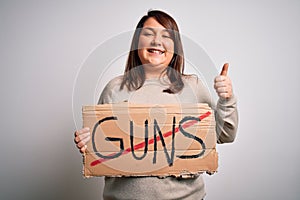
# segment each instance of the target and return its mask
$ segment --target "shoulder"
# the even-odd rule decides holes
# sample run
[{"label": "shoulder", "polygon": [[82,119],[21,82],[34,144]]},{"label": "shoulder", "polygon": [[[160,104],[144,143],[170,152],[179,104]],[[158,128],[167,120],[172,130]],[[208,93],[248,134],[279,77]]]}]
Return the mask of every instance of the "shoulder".
[{"label": "shoulder", "polygon": [[185,75],[184,74],[183,79],[185,85],[185,89],[190,89],[197,98],[197,102],[200,103],[207,103],[212,106],[213,104],[213,102],[211,98],[211,95],[208,88],[205,81],[204,83],[201,78],[200,78],[196,75]]},{"label": "shoulder", "polygon": [[106,103],[110,103],[112,102],[114,98],[114,94],[115,94],[120,90],[120,86],[122,82],[123,78],[123,76],[122,75],[114,78],[109,81],[104,88],[100,96],[98,103],[101,104]]},{"label": "shoulder", "polygon": [[113,90],[117,88],[119,89],[120,86],[123,80],[123,75],[119,75],[121,76],[118,76],[110,80],[105,87],[104,91],[105,90]]},{"label": "shoulder", "polygon": [[206,85],[204,81],[203,83],[203,80],[196,75],[195,74],[191,74],[189,75],[185,75],[181,76],[184,78],[182,78],[185,84],[187,84],[191,86],[192,87],[196,87],[200,89],[202,89],[206,88]]},{"label": "shoulder", "polygon": [[199,81],[201,84],[201,80],[197,77],[199,76],[193,74],[189,74],[187,75],[183,75],[182,78],[183,81],[185,85],[186,85],[186,84],[191,86],[195,86],[199,84]]}]

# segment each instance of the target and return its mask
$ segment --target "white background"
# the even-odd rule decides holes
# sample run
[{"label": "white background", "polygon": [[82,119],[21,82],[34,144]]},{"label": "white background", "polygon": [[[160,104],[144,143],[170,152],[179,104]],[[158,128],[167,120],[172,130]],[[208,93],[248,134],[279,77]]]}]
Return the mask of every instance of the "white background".
[{"label": "white background", "polygon": [[[91,51],[100,44],[117,34],[134,29],[139,19],[151,8],[163,9],[173,16],[178,23],[181,32],[192,39],[204,48],[219,70],[225,61],[230,63],[229,74],[234,84],[234,92],[238,98],[240,120],[237,138],[233,144],[218,145],[219,156],[219,172],[212,176],[205,175],[207,194],[206,200],[229,199],[233,200],[262,199],[299,199],[300,177],[299,144],[299,124],[300,81],[299,77],[300,29],[299,25],[300,13],[300,2],[295,0],[283,1],[220,1],[133,1],[8,1],[0,1],[0,44],[1,134],[0,199],[101,199],[104,179],[100,178],[83,179],[81,173],[81,157],[73,143],[73,133],[76,128],[73,120],[72,105],[72,91],[78,70]],[[117,72],[122,73],[124,66],[120,66]]]}]

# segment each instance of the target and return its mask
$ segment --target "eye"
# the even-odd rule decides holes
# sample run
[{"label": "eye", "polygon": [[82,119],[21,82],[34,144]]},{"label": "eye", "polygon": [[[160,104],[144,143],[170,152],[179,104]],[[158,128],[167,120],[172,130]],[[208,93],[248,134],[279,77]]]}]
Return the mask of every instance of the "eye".
[{"label": "eye", "polygon": [[153,36],[153,34],[149,33],[145,33],[142,35],[149,36]]},{"label": "eye", "polygon": [[148,31],[144,31],[142,34],[142,35],[147,36],[154,36],[154,34],[153,33]]},{"label": "eye", "polygon": [[169,31],[163,31],[162,36],[163,38],[167,38],[172,39],[171,34]]},{"label": "eye", "polygon": [[162,35],[163,38],[170,38],[171,40],[171,36],[166,34]]}]

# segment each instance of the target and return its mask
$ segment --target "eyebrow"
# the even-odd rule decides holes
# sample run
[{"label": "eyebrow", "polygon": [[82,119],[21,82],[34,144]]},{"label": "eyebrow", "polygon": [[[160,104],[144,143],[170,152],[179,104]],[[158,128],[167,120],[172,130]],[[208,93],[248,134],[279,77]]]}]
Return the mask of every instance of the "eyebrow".
[{"label": "eyebrow", "polygon": [[162,29],[163,33],[164,32],[170,33],[170,30],[164,28],[155,28],[149,27],[145,27],[142,29],[146,29],[154,32],[155,30],[156,29]]}]

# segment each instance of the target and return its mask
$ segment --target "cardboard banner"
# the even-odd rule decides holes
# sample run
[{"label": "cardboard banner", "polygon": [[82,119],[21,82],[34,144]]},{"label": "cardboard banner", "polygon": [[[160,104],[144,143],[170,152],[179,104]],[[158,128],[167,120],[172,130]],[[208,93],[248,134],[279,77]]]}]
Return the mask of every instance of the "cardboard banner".
[{"label": "cardboard banner", "polygon": [[122,103],[118,104],[109,104],[90,106],[83,106],[83,127],[90,127],[91,133],[91,139],[87,145],[87,149],[84,155],[84,176],[177,176],[191,175],[204,172],[213,173],[217,171],[218,163],[218,155],[216,151],[216,144],[215,121],[214,114],[210,107],[206,104],[192,104],[148,105]]}]

